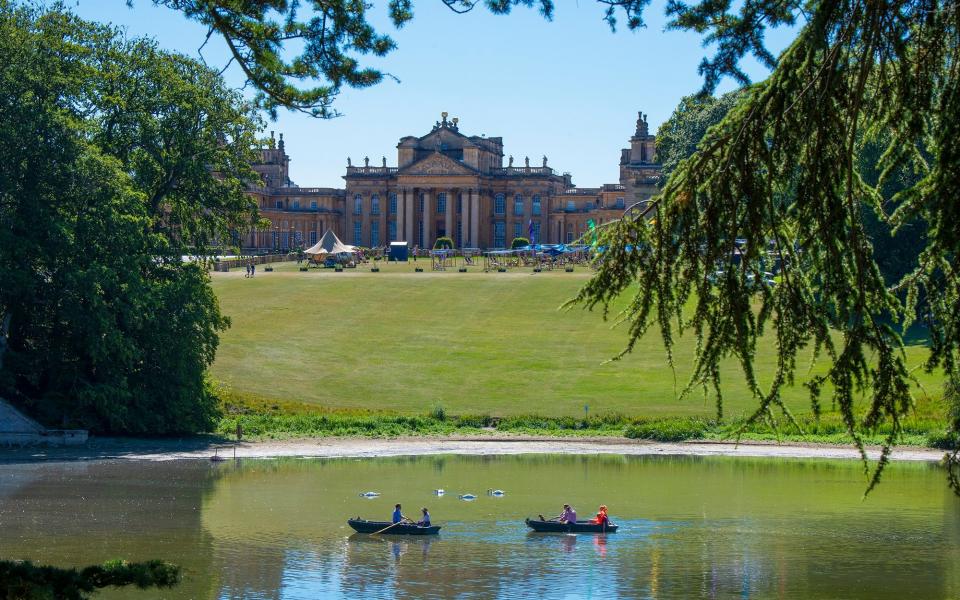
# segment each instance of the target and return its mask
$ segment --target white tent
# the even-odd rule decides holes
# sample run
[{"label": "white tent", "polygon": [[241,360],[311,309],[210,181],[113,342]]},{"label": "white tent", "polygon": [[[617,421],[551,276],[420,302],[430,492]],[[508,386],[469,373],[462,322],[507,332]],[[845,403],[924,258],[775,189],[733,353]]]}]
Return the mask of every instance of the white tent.
[{"label": "white tent", "polygon": [[346,253],[355,253],[356,249],[354,246],[343,244],[332,231],[328,229],[314,246],[304,251],[306,254],[315,255],[341,254]]}]

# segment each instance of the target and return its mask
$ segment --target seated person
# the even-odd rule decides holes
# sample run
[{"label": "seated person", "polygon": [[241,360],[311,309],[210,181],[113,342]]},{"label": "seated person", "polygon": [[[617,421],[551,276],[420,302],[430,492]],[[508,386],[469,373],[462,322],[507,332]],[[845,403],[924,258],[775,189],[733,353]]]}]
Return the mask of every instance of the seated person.
[{"label": "seated person", "polygon": [[401,511],[401,504],[395,504],[395,509],[392,515],[392,522],[395,524],[403,522],[412,522],[408,518],[403,515]]},{"label": "seated person", "polygon": [[431,527],[431,521],[429,513],[427,508],[423,506],[422,511],[422,519],[416,523],[417,525],[423,527]]},{"label": "seated person", "polygon": [[597,514],[595,518],[590,521],[591,523],[601,525],[609,524],[609,520],[607,512],[607,508],[605,505],[601,505]]},{"label": "seated person", "polygon": [[563,510],[560,515],[550,520],[553,521],[558,521],[562,523],[569,524],[575,524],[577,520],[576,511],[568,504],[563,504]]}]

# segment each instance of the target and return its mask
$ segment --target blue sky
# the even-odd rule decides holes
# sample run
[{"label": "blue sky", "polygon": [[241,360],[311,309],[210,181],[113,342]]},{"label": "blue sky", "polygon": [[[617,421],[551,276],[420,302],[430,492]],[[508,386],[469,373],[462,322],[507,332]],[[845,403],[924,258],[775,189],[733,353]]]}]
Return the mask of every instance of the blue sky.
[{"label": "blue sky", "polygon": [[[371,89],[343,91],[335,105],[344,116],[329,121],[281,110],[276,122],[266,122],[266,129],[284,133],[291,162],[291,179],[303,186],[342,186],[347,155],[357,164],[367,155],[377,165],[385,154],[389,165],[396,165],[396,145],[401,136],[426,134],[443,110],[460,119],[461,133],[503,137],[506,151],[520,163],[526,155],[537,165],[546,154],[551,167],[572,173],[576,186],[594,186],[618,181],[619,148],[628,146],[638,111],[647,112],[652,130],[668,118],[681,97],[700,89],[697,66],[706,52],[695,34],[664,30],[663,4],[655,1],[644,16],[648,26],[633,33],[622,27],[614,34],[602,19],[602,6],[590,0],[558,2],[554,21],[548,22],[535,10],[517,8],[510,16],[495,16],[480,7],[465,15],[455,15],[437,0],[415,2],[415,19],[398,32],[386,23],[386,2],[373,0],[375,20],[396,40],[398,48],[384,58],[365,60],[399,78],[399,83],[389,79]],[[154,36],[162,46],[196,56],[206,31],[173,11],[156,7],[148,0],[134,0],[131,10],[124,0],[69,0],[68,6],[83,17],[124,27],[130,36]],[[213,39],[202,52],[209,64],[225,65],[227,54],[223,43]],[[770,47],[777,53],[789,40],[789,30],[769,33]],[[749,60],[745,65],[752,78],[762,79],[767,71]],[[243,83],[235,68],[226,75],[237,86]],[[720,91],[734,87],[726,81]]]}]

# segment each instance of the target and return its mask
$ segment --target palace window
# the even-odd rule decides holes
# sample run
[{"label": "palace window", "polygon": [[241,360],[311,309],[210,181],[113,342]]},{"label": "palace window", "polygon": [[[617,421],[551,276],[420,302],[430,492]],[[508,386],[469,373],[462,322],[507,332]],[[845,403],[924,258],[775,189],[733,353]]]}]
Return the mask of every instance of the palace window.
[{"label": "palace window", "polygon": [[314,210],[318,209],[318,205],[317,201],[313,200],[315,201],[311,201],[311,205],[310,208]]},{"label": "palace window", "polygon": [[388,211],[389,209],[389,214],[393,215],[397,214],[397,194],[394,192],[390,192],[388,198],[389,206]]},{"label": "palace window", "polygon": [[541,199],[540,195],[534,195],[532,198],[532,216],[541,216]]},{"label": "palace window", "polygon": [[442,192],[437,194],[436,213],[439,214],[445,214],[446,210],[447,202],[447,194],[444,192]]},{"label": "palace window", "polygon": [[283,208],[283,203],[281,200],[277,200],[275,203],[275,208],[278,209],[282,210]]},{"label": "palace window", "polygon": [[496,221],[494,225],[494,247],[499,248],[504,248],[506,244],[505,243],[505,223],[502,221]]},{"label": "palace window", "polygon": [[425,195],[422,193],[419,194],[418,203],[418,211],[422,213],[424,209],[425,201]]},{"label": "palace window", "polygon": [[568,231],[566,237],[567,237],[566,241],[567,245],[572,243],[574,238],[574,234],[572,231]]},{"label": "palace window", "polygon": [[421,220],[418,224],[418,246],[422,248],[424,245],[424,226]]},{"label": "palace window", "polygon": [[614,207],[616,208],[623,209],[625,206],[625,202],[623,197],[617,197],[615,201],[615,203]]},{"label": "palace window", "polygon": [[504,194],[496,194],[495,199],[495,207],[494,207],[496,215],[501,215],[505,214],[505,198]]},{"label": "palace window", "polygon": [[293,208],[295,209],[299,209],[300,207],[300,200],[296,199],[295,199],[293,203]]},{"label": "palace window", "polygon": [[575,201],[571,200],[568,200],[566,204],[566,211],[569,212],[573,212],[576,210],[576,206]]},{"label": "palace window", "polygon": [[462,239],[462,222],[458,219],[456,226],[456,236],[455,243],[460,243],[461,247],[463,247]]},{"label": "palace window", "polygon": [[362,223],[358,221],[354,222],[353,241],[353,245],[358,246],[362,246]]},{"label": "palace window", "polygon": [[359,193],[354,196],[354,206],[353,215],[362,215],[362,197]]},{"label": "palace window", "polygon": [[540,232],[541,230],[541,223],[538,221],[533,221],[533,236],[530,240],[531,245],[532,244],[541,242]]},{"label": "palace window", "polygon": [[317,242],[317,230],[316,232],[315,230],[310,232],[310,242],[311,246],[315,245]]},{"label": "palace window", "polygon": [[376,193],[371,196],[371,215],[380,215],[380,204],[379,197]]},{"label": "palace window", "polygon": [[522,223],[518,222],[514,222],[514,229],[513,236],[514,238],[521,237],[522,235]]},{"label": "palace window", "polygon": [[371,247],[375,247],[380,244],[379,225],[379,221],[372,221],[371,226],[370,243]]},{"label": "palace window", "polygon": [[463,211],[463,195],[458,193],[457,198],[457,204],[456,209],[458,213],[462,213]]},{"label": "palace window", "polygon": [[397,225],[396,221],[390,221],[388,225],[388,232],[390,241],[397,241]]},{"label": "palace window", "polygon": [[523,199],[522,195],[517,194],[514,198],[514,216],[523,216],[524,212]]}]

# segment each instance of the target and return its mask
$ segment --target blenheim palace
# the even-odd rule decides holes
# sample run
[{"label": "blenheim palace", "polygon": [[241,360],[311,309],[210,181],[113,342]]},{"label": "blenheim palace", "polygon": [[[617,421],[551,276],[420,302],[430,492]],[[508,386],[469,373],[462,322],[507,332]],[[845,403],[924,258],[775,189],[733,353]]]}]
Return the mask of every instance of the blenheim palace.
[{"label": "blenheim palace", "polygon": [[640,113],[629,148],[621,150],[619,183],[595,188],[575,188],[570,174],[556,172],[545,157],[532,166],[529,157],[517,165],[511,155],[505,162],[502,137],[467,136],[459,131],[458,120],[444,114],[427,135],[402,137],[397,146],[397,166],[388,166],[385,156],[381,165],[373,165],[365,158],[362,165],[346,164],[345,189],[300,187],[289,181],[289,157],[285,152],[282,133],[277,143],[272,132],[269,147],[261,149],[261,162],[253,166],[263,179],[263,186],[248,189],[271,227],[249,232],[240,242],[245,249],[255,251],[285,250],[312,245],[330,228],[346,243],[366,247],[384,246],[393,241],[406,241],[410,247],[431,248],[438,237],[449,236],[457,248],[507,248],[515,237],[527,237],[532,228],[534,243],[570,243],[587,233],[589,219],[599,224],[622,217],[625,207],[651,198],[662,169],[655,159],[655,137],[649,131],[646,116]]}]

